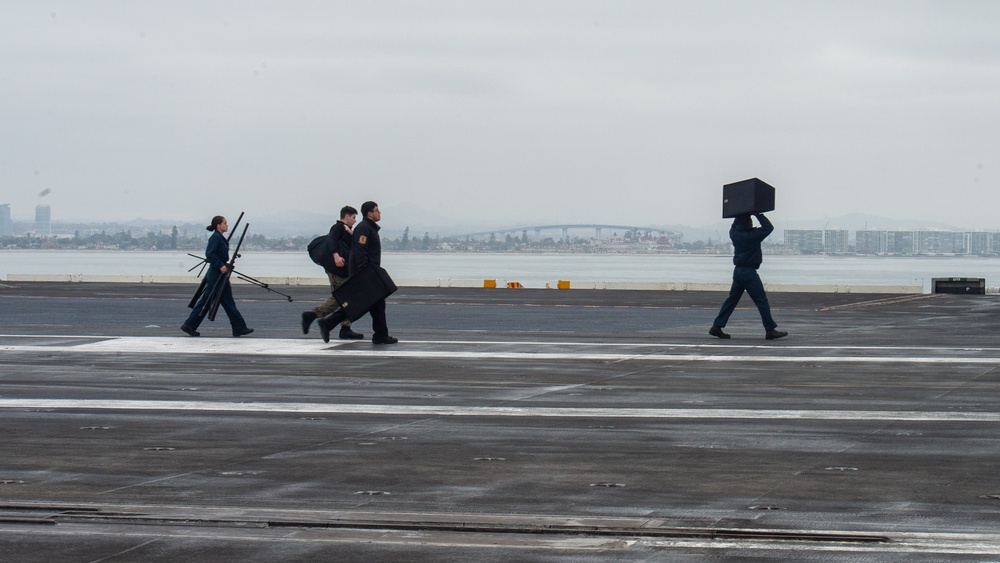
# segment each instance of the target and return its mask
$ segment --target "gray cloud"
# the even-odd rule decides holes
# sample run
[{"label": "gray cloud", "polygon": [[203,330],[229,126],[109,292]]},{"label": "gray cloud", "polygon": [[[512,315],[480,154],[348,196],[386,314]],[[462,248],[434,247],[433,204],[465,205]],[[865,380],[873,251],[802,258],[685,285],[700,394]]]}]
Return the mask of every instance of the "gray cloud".
[{"label": "gray cloud", "polygon": [[636,224],[709,223],[718,219],[721,184],[757,175],[779,188],[777,218],[813,218],[853,212],[941,220],[972,228],[995,228],[992,212],[1000,203],[996,100],[1000,91],[1000,5],[992,2],[437,2],[218,2],[6,3],[0,7],[0,203],[11,203],[15,216],[29,217],[44,188],[56,219],[196,218],[245,210],[252,215],[338,209],[373,197],[389,212],[404,201],[446,216],[514,223],[623,219]]}]

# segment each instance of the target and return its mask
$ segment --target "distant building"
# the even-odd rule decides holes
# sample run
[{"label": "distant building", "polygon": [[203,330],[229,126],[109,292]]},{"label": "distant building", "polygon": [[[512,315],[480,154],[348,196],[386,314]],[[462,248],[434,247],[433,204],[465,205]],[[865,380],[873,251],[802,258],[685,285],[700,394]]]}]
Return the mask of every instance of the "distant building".
[{"label": "distant building", "polygon": [[1000,232],[929,230],[899,231],[864,230],[856,232],[856,242],[855,249],[857,254],[906,256],[913,255],[967,255],[994,256],[1000,253]]},{"label": "distant building", "polygon": [[0,204],[0,236],[13,236],[13,224],[10,211],[10,204]]},{"label": "distant building", "polygon": [[916,231],[917,247],[918,254],[965,254],[969,253],[970,241],[969,233],[961,232],[934,230],[936,231]]},{"label": "distant building", "polygon": [[35,232],[36,236],[42,236],[46,237],[51,236],[51,209],[49,205],[36,205],[35,222]]},{"label": "distant building", "polygon": [[823,239],[823,231],[816,229],[786,229],[784,232],[784,240],[786,245],[792,248],[797,249],[804,254],[818,254],[824,252]]},{"label": "distant building", "polygon": [[969,253],[975,255],[995,255],[1000,254],[1000,232],[969,232],[964,234],[968,235],[969,245]]},{"label": "distant building", "polygon": [[886,231],[886,250],[887,254],[902,255],[911,255],[916,253],[915,238],[913,231]]},{"label": "distant building", "polygon": [[837,253],[844,253],[848,251],[848,230],[796,229],[788,229],[784,231],[784,244],[804,254]]},{"label": "distant building", "polygon": [[887,231],[865,230],[856,232],[856,242],[855,249],[858,254],[879,255],[887,254]]},{"label": "distant building", "polygon": [[849,251],[849,231],[845,229],[843,230],[824,230],[824,248],[826,252],[841,254]]}]

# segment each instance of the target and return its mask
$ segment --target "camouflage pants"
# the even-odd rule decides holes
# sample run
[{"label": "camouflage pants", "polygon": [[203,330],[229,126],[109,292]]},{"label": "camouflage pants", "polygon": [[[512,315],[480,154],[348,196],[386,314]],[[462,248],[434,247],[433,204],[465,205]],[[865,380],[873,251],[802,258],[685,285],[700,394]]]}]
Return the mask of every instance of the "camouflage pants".
[{"label": "camouflage pants", "polygon": [[[313,310],[319,319],[337,310],[340,306],[338,302],[332,296]],[[342,285],[347,279],[327,272],[331,288],[331,293]],[[350,327],[351,323],[348,319],[340,324],[345,327]]]}]

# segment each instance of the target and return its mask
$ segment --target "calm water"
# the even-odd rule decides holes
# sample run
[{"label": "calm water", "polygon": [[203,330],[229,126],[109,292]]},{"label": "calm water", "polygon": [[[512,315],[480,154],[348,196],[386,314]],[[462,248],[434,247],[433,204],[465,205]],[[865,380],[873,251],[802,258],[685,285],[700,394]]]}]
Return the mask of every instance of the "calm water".
[{"label": "calm water", "polygon": [[[403,280],[452,279],[496,279],[500,285],[508,281],[519,281],[527,287],[544,287],[561,279],[582,281],[683,282],[727,282],[732,270],[731,258],[726,256],[648,255],[484,254],[439,253],[435,254],[385,253],[382,264],[395,278]],[[984,277],[988,286],[1000,285],[1000,259],[971,257],[841,257],[819,256],[766,256],[760,274],[766,282],[788,284],[923,285],[926,291],[934,277]],[[196,276],[197,270],[187,273],[198,261],[182,252],[74,251],[0,251],[0,280],[11,274],[127,274]],[[246,252],[237,262],[238,270],[253,277],[276,276],[324,277],[322,270],[311,262],[305,252]]]}]

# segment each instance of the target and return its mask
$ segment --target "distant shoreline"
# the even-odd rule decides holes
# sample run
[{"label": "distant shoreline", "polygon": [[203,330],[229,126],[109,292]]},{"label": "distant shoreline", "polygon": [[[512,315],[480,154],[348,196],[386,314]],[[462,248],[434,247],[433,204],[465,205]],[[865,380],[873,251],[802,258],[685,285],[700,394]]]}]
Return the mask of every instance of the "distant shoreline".
[{"label": "distant shoreline", "polygon": [[[687,256],[704,258],[708,257],[731,258],[731,252],[654,251],[595,251],[591,252],[579,250],[523,250],[489,251],[450,250],[436,249],[432,250],[385,250],[385,254],[398,255],[466,255],[489,256],[523,255],[584,256],[588,255],[601,256],[663,256],[680,257]],[[998,259],[999,255],[959,254],[879,254],[843,253],[820,253],[810,254],[769,249],[764,247],[764,256],[779,256],[811,258],[815,257],[836,258],[911,259],[909,258],[932,259],[963,258]],[[149,249],[79,248],[0,248],[0,253],[132,253],[139,254],[185,253],[200,254],[202,249]],[[258,249],[251,247],[245,248],[240,252],[283,254],[291,255],[305,252],[305,249]]]}]

